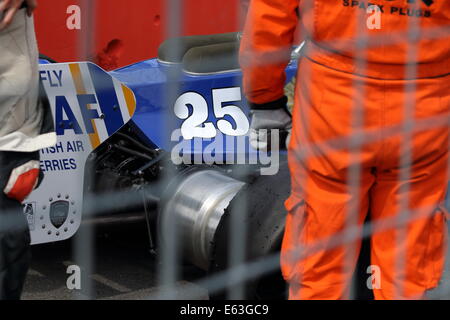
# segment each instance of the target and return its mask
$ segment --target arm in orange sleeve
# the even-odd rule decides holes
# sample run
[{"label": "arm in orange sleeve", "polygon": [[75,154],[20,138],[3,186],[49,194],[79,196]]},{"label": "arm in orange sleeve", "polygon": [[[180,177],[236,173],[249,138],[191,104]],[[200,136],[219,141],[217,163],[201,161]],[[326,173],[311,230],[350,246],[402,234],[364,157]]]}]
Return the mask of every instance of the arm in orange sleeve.
[{"label": "arm in orange sleeve", "polygon": [[243,85],[244,91],[251,105],[260,108],[265,108],[272,109],[273,103],[285,97],[283,90],[286,78],[285,69],[290,60],[290,56],[291,50],[294,40],[295,31],[298,23],[298,16],[297,12],[299,5],[299,0],[252,0],[250,6],[241,43],[240,52],[240,62],[243,74]]}]

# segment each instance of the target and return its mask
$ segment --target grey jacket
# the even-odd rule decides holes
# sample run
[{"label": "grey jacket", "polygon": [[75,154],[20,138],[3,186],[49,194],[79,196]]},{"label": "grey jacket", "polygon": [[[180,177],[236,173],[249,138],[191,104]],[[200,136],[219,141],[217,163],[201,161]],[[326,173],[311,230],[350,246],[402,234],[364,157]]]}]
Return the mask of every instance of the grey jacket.
[{"label": "grey jacket", "polygon": [[49,105],[45,98],[44,91],[39,89],[38,61],[38,51],[34,29],[33,18],[27,16],[26,9],[21,9],[16,15],[11,25],[6,29],[0,32],[0,151],[33,152],[54,145],[56,141],[56,135],[53,131],[53,121]]}]

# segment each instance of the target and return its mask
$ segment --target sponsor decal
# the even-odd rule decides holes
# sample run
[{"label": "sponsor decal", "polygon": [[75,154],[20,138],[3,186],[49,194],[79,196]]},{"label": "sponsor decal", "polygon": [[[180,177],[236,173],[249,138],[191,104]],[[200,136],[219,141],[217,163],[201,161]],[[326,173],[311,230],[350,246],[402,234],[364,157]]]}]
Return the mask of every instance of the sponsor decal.
[{"label": "sponsor decal", "polygon": [[406,1],[406,5],[398,5],[391,3],[393,2],[398,3],[398,0],[384,0],[384,4],[369,2],[371,1],[349,0],[342,0],[342,5],[349,8],[366,10],[373,6],[377,6],[380,10],[382,14],[388,14],[403,17],[428,18],[432,16],[432,12],[428,9],[433,5],[434,1],[430,0],[410,0]]}]

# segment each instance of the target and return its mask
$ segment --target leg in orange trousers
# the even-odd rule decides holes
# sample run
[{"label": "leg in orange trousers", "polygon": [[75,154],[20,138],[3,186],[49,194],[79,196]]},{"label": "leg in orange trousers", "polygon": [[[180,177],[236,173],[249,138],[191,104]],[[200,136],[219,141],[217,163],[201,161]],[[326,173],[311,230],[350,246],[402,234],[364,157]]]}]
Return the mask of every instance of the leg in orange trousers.
[{"label": "leg in orange trousers", "polygon": [[[281,264],[283,275],[290,285],[289,299],[348,299],[351,280],[360,250],[362,226],[368,211],[375,226],[371,240],[371,263],[380,269],[379,284],[374,290],[375,299],[392,299],[421,298],[426,290],[436,287],[443,271],[447,237],[446,212],[442,204],[446,193],[448,178],[447,172],[449,139],[448,122],[450,103],[450,76],[431,79],[405,80],[385,80],[366,78],[334,70],[302,58],[299,69],[292,136],[289,148],[289,163],[292,180],[292,194],[286,202],[288,213],[282,248]],[[404,134],[405,106],[411,106],[412,130]],[[355,115],[359,117],[359,126],[355,126]],[[404,159],[409,159],[409,165],[404,166]]]}]

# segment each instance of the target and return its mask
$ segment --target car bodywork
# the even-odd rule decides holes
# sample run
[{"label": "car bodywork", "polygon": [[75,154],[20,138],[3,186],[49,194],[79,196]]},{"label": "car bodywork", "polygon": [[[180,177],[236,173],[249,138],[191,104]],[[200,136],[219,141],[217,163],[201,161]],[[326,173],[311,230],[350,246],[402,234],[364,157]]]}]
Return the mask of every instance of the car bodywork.
[{"label": "car bodywork", "polygon": [[[85,168],[89,158],[99,150],[106,155],[111,151],[104,146],[125,127],[144,147],[155,151],[155,155],[165,153],[180,160],[177,165],[200,165],[206,163],[217,166],[235,164],[259,164],[262,153],[251,148],[248,142],[249,110],[242,92],[240,70],[227,70],[204,74],[196,74],[183,70],[182,64],[162,62],[156,58],[137,63],[111,72],[106,72],[94,64],[88,62],[66,63],[50,63],[45,60],[40,60],[40,76],[53,112],[58,139],[56,146],[41,151],[41,168],[45,175],[44,183],[25,201],[24,206],[31,232],[32,243],[37,244],[68,239],[75,234],[83,218],[83,200],[86,193]],[[287,68],[288,81],[296,74],[296,61],[294,59]],[[205,160],[205,154],[213,155],[213,159]]]}]

